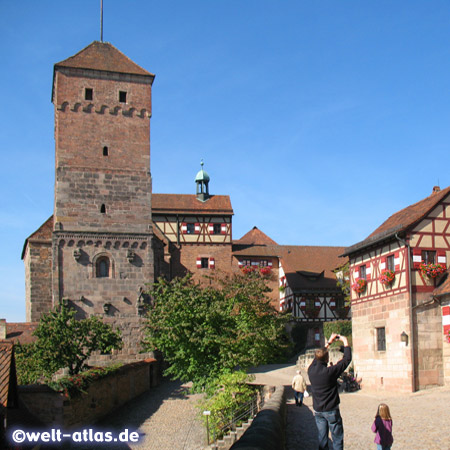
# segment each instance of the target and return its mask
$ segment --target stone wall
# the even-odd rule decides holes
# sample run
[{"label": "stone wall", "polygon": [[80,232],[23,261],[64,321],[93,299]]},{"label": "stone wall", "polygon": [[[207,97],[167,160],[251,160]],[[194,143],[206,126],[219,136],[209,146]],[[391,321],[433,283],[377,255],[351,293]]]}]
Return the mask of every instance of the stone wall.
[{"label": "stone wall", "polygon": [[93,424],[101,418],[152,387],[158,384],[158,367],[155,360],[147,360],[123,366],[117,371],[104,378],[94,381],[89,387],[86,394],[70,399],[64,395],[56,392],[44,385],[19,386],[19,399],[34,416],[47,425],[53,427],[60,427],[67,429]]},{"label": "stone wall", "polygon": [[415,350],[416,384],[416,389],[425,389],[430,387],[443,385],[444,381],[443,366],[442,325],[441,307],[436,303],[430,303],[430,294],[416,294],[417,298],[416,304],[428,303],[428,305],[415,307],[413,318],[416,341]]},{"label": "stone wall", "polygon": [[282,450],[285,448],[286,410],[286,395],[284,386],[278,386],[275,391],[255,418],[243,435],[231,448],[233,450]]},{"label": "stone wall", "polygon": [[[413,390],[412,382],[411,346],[401,342],[401,335],[404,331],[409,337],[411,334],[409,312],[409,298],[407,294],[400,294],[396,296],[378,298],[376,301],[363,302],[352,305],[352,319],[354,359],[355,371],[362,380],[362,386],[370,389],[409,392]],[[386,350],[380,352],[377,348],[377,328],[385,328],[386,342]]]},{"label": "stone wall", "polygon": [[26,322],[34,322],[39,320],[42,314],[47,312],[52,306],[52,281],[51,277],[52,257],[52,251],[51,240],[35,240],[29,239],[27,243],[24,256],[25,276],[25,292]]}]

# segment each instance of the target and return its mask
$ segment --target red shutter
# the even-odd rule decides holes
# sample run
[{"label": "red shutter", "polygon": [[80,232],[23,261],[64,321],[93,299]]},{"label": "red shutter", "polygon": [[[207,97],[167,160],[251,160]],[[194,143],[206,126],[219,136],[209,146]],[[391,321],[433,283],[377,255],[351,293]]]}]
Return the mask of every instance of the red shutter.
[{"label": "red shutter", "polygon": [[196,263],[197,267],[197,268],[201,268],[201,257],[197,257]]},{"label": "red shutter", "polygon": [[194,233],[196,234],[200,234],[200,223],[195,223],[194,226]]},{"label": "red shutter", "polygon": [[227,233],[227,225],[228,224],[225,223],[221,224],[221,234],[222,234],[226,235]]},{"label": "red shutter", "polygon": [[181,230],[182,234],[186,234],[187,232],[187,225],[186,223],[182,223],[181,226]]},{"label": "red shutter", "polygon": [[215,269],[215,259],[211,257],[210,259],[209,257],[209,268],[211,269]]},{"label": "red shutter", "polygon": [[214,224],[209,224],[208,227],[209,234],[213,234],[214,232]]},{"label": "red shutter", "polygon": [[366,266],[366,280],[371,280],[371,268],[370,263],[367,263]]},{"label": "red shutter", "polygon": [[387,262],[387,258],[386,257],[382,257],[380,261],[380,273],[381,273],[385,270],[387,269],[386,262]]},{"label": "red shutter", "polygon": [[421,249],[415,248],[413,250],[413,266],[415,269],[419,269],[422,261],[422,253]]},{"label": "red shutter", "polygon": [[437,253],[437,263],[442,264],[445,266],[447,265],[446,254],[446,252],[442,250],[438,250]]},{"label": "red shutter", "polygon": [[398,252],[397,251],[394,255],[394,271],[397,272],[400,270],[400,253]]}]

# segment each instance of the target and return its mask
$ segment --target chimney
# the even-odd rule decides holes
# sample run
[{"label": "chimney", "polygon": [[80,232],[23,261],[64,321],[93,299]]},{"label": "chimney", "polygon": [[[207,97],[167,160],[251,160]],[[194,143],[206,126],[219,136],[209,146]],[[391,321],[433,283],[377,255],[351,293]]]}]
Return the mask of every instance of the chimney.
[{"label": "chimney", "polygon": [[5,340],[6,338],[7,333],[6,326],[6,319],[0,319],[0,340]]},{"label": "chimney", "polygon": [[432,194],[434,194],[440,192],[440,190],[441,190],[439,186],[434,186],[433,189]]}]

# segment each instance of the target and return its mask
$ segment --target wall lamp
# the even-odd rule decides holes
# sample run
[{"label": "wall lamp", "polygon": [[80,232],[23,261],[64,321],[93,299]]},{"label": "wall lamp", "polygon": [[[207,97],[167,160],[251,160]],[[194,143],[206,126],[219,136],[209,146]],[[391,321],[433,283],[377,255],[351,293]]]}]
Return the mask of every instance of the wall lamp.
[{"label": "wall lamp", "polygon": [[108,314],[110,310],[112,305],[110,303],[106,303],[103,305],[103,309],[106,314]]},{"label": "wall lamp", "polygon": [[408,346],[408,342],[409,338],[407,334],[403,331],[400,336],[401,340],[401,342],[405,344],[405,346]]}]

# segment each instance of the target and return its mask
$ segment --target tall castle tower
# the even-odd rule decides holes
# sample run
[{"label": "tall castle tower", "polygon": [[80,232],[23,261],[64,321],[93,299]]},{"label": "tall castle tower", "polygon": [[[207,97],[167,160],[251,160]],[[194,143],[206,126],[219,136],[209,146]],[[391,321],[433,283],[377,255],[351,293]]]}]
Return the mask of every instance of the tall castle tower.
[{"label": "tall castle tower", "polygon": [[131,333],[134,323],[137,328],[143,299],[140,290],[154,279],[154,260],[152,246],[150,150],[151,91],[154,75],[141,68],[110,44],[96,41],[75,55],[54,65],[52,99],[55,109],[55,195],[52,240],[52,298],[53,306],[64,299],[79,311],[80,318],[91,314],[102,315],[105,320],[122,328],[123,333]]}]

